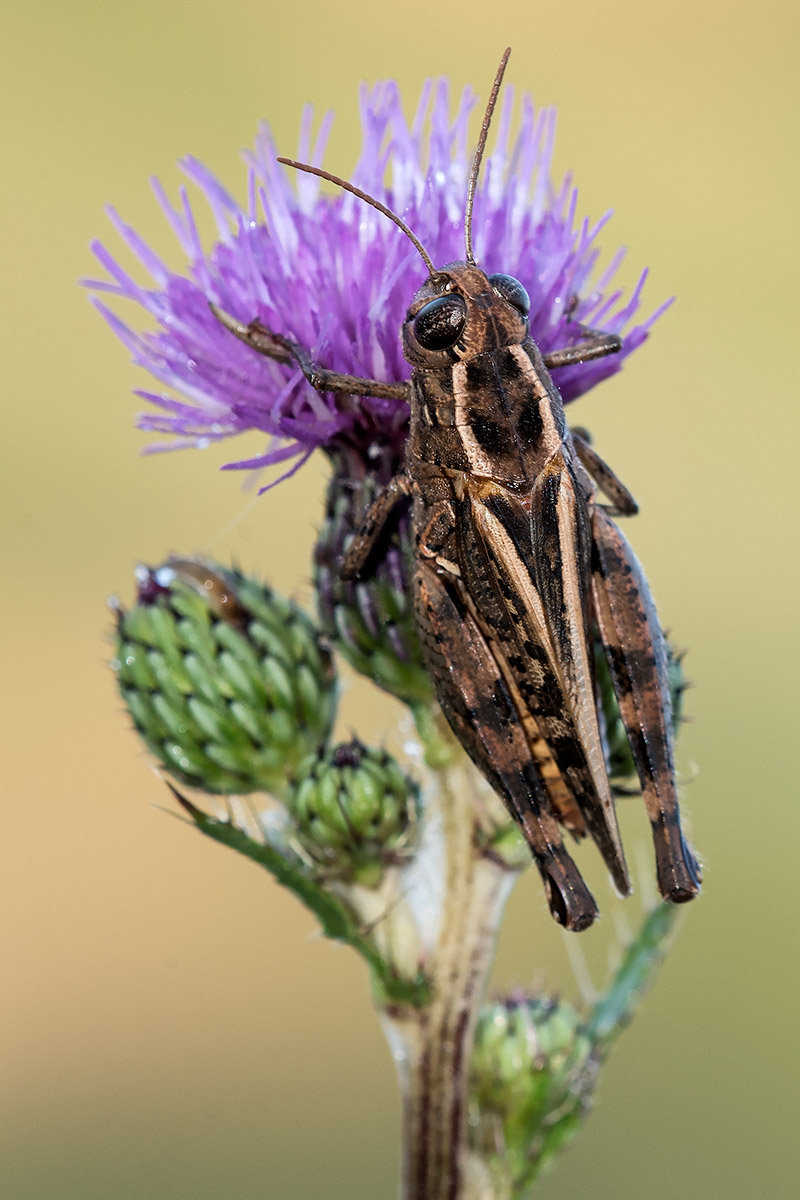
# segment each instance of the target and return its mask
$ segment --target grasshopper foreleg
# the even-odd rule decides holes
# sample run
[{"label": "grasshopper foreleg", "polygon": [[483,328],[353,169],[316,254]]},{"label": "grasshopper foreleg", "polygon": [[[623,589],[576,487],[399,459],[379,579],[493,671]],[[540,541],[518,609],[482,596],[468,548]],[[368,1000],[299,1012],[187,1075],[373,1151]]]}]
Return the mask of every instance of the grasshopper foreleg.
[{"label": "grasshopper foreleg", "polygon": [[379,494],[366,513],[361,527],[347,551],[340,572],[340,577],[346,582],[355,579],[363,569],[387,521],[398,504],[410,495],[410,485],[407,476],[401,472],[394,476]]},{"label": "grasshopper foreleg", "polygon": [[613,516],[633,516],[639,511],[636,500],[608,465],[596,452],[582,431],[572,429],[571,434],[573,445],[582,465],[604,494],[611,502],[613,507],[607,510]]},{"label": "grasshopper foreleg", "polygon": [[330,370],[316,366],[307,350],[292,340],[269,330],[257,320],[244,324],[226,313],[212,302],[209,307],[216,318],[234,335],[257,352],[279,362],[296,364],[312,387],[319,391],[330,391],[381,398],[410,400],[410,385],[405,382],[389,382],[359,377]]},{"label": "grasshopper foreleg", "polygon": [[659,888],[664,897],[675,902],[688,901],[701,890],[699,867],[682,834],[675,780],[666,646],[645,577],[628,543],[604,510],[596,506],[593,513],[593,537],[592,584],[594,611],[643,792],[643,796],[653,832]]},{"label": "grasshopper foreleg", "polygon": [[582,340],[571,346],[544,354],[544,362],[549,370],[588,361],[621,351],[622,341],[618,335],[599,331],[570,319],[578,303],[578,297],[574,295],[566,311],[567,318],[581,336]]}]

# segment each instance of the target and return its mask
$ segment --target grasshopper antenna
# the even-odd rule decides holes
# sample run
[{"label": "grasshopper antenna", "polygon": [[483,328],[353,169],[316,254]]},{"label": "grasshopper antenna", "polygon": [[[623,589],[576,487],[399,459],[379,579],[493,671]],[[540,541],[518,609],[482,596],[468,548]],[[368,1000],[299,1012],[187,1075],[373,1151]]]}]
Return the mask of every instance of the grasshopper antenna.
[{"label": "grasshopper antenna", "polygon": [[470,174],[465,211],[465,238],[466,260],[470,265],[475,263],[472,241],[472,217],[477,181],[495,105],[511,50],[508,46],[502,57],[494,81],[487,105]]},{"label": "grasshopper antenna", "polygon": [[387,217],[399,227],[413,243],[422,258],[431,277],[435,276],[437,272],[432,260],[419,240],[401,218],[391,210],[380,202],[351,183],[320,168],[284,157],[278,157],[277,162],[319,177],[330,182],[354,195],[374,208]]}]

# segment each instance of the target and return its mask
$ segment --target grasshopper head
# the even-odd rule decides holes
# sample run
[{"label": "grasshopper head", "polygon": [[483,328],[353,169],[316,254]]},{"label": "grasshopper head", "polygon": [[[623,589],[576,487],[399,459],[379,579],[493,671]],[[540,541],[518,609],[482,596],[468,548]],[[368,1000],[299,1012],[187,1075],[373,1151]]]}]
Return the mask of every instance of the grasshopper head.
[{"label": "grasshopper head", "polygon": [[503,346],[519,344],[528,336],[529,297],[523,285],[511,276],[503,274],[488,275],[473,264],[457,261],[433,273],[416,295],[408,311],[402,332],[404,354],[410,365],[431,368],[447,366],[460,359],[468,359]]}]

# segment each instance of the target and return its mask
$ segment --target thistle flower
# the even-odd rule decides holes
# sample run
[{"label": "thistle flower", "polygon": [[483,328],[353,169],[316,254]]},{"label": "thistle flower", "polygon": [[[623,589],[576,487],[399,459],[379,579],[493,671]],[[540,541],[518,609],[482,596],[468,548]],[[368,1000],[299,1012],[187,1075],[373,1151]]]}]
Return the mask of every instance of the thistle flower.
[{"label": "thistle flower", "polygon": [[[325,519],[315,551],[314,568],[321,626],[353,666],[408,704],[429,703],[432,690],[422,664],[409,596],[407,563],[411,540],[407,519],[400,517],[368,584],[341,582],[341,558],[373,495],[401,465],[409,414],[405,401],[315,392],[297,368],[262,357],[223,328],[209,309],[210,301],[245,324],[255,320],[303,345],[317,364],[339,372],[393,381],[410,377],[398,335],[408,303],[426,273],[414,246],[390,220],[349,193],[323,194],[319,179],[281,167],[269,127],[263,124],[248,160],[248,203],[243,207],[202,164],[190,156],[180,164],[216,218],[219,241],[207,250],[202,244],[186,188],[175,209],[156,180],[155,193],[189,261],[187,275],[174,274],[112,208],[110,215],[116,229],[152,278],[152,286],[139,286],[99,241],[92,248],[110,278],[88,283],[96,291],[136,302],[157,325],[140,334],[96,297],[94,302],[133,355],[167,390],[137,392],[156,409],[139,416],[140,429],[170,436],[150,450],[195,446],[257,430],[267,437],[262,453],[226,464],[229,469],[286,466],[290,475],[319,447],[333,462]],[[560,370],[558,384],[567,403],[619,369],[624,359],[643,342],[660,310],[634,326],[646,271],[627,300],[612,283],[622,251],[598,274],[598,236],[610,213],[594,225],[577,219],[577,194],[568,175],[558,186],[550,178],[556,116],[552,110],[535,111],[529,96],[523,96],[518,134],[511,138],[513,90],[505,88],[494,149],[486,159],[476,192],[472,224],[476,258],[488,272],[514,272],[531,295],[530,332],[544,352],[571,342],[575,320],[625,336],[622,353]],[[362,150],[351,181],[403,216],[438,265],[463,257],[463,218],[472,153],[468,125],[475,97],[466,89],[451,121],[449,84],[443,80],[425,85],[412,123],[403,114],[398,88],[392,81],[361,88]],[[298,158],[321,164],[331,120],[327,115],[312,146],[312,110],[305,109]]]},{"label": "thistle flower", "polygon": [[[424,269],[413,246],[396,226],[350,194],[323,195],[317,178],[295,175],[278,164],[271,131],[263,124],[248,159],[248,204],[242,206],[196,158],[185,158],[180,166],[213,212],[220,241],[204,249],[185,187],[175,209],[157,180],[154,192],[188,259],[187,275],[174,274],[112,208],[110,215],[116,229],[152,278],[151,286],[138,285],[99,241],[92,248],[110,278],[88,283],[96,291],[136,302],[157,325],[140,334],[96,298],[97,306],[132,354],[167,390],[137,392],[157,410],[140,415],[139,428],[171,438],[150,449],[199,446],[255,429],[268,438],[261,454],[227,464],[227,468],[250,468],[290,463],[290,474],[318,447],[391,468],[401,457],[409,414],[403,401],[315,393],[297,369],[261,357],[224,330],[209,310],[209,300],[245,323],[255,319],[306,346],[316,362],[336,371],[389,380],[407,379],[411,370],[401,354],[399,331],[409,299],[424,280]],[[494,151],[487,157],[475,200],[473,228],[477,259],[488,272],[514,272],[531,294],[531,333],[544,352],[570,342],[567,305],[581,297],[573,318],[626,336],[621,355],[563,369],[557,378],[564,400],[569,402],[621,367],[622,360],[642,343],[660,310],[631,328],[639,307],[645,271],[628,299],[612,284],[622,251],[599,274],[597,238],[610,213],[594,224],[576,219],[577,194],[569,176],[556,186],[550,176],[556,114],[551,109],[538,112],[524,95],[518,135],[511,137],[513,92],[505,88]],[[425,85],[413,122],[404,117],[397,85],[389,81],[361,89],[362,152],[350,179],[402,215],[439,264],[463,257],[463,215],[471,155],[468,119],[475,97],[466,89],[451,120],[449,84],[444,80]],[[322,122],[315,144],[311,145],[312,111],[305,109],[298,157],[320,164],[331,123],[330,113]]]}]

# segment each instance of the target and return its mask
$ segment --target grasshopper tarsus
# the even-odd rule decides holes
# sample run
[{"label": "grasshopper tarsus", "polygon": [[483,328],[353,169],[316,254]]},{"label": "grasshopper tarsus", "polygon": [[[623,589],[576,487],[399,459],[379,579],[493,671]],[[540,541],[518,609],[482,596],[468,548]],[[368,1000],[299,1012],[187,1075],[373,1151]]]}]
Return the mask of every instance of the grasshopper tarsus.
[{"label": "grasshopper tarsus", "polygon": [[597,330],[573,319],[573,315],[581,301],[576,292],[570,298],[565,310],[566,321],[581,335],[581,341],[563,349],[548,352],[543,355],[545,365],[550,370],[587,361],[621,351],[622,341],[619,335]]},{"label": "grasshopper tarsus", "polygon": [[281,362],[291,362],[292,353],[281,337],[273,333],[262,324],[255,320],[248,323],[241,322],[213,302],[209,302],[209,309],[217,320],[240,340],[262,355]]}]

